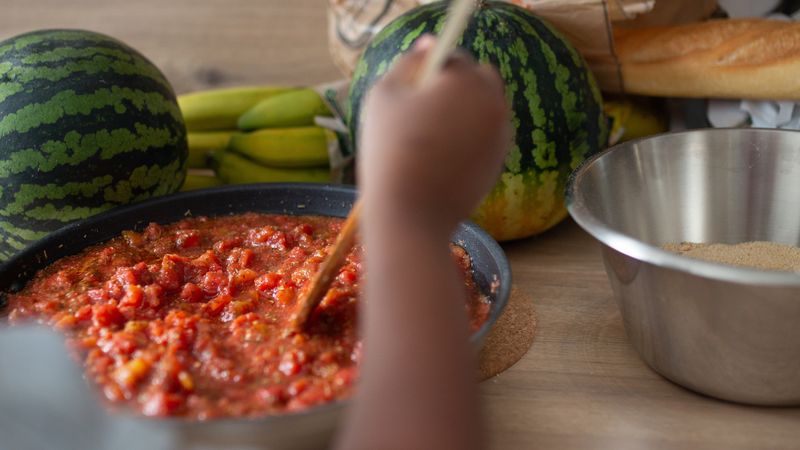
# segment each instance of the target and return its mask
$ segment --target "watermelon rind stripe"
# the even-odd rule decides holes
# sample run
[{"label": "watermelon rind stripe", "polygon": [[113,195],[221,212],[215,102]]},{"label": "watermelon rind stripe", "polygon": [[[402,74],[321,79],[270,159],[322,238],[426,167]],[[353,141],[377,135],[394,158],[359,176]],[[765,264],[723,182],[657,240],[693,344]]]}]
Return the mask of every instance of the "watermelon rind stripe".
[{"label": "watermelon rind stripe", "polygon": [[[174,174],[179,172],[180,166],[174,161],[170,161],[170,151],[153,151],[153,164],[149,166],[137,165],[137,161],[141,161],[141,156],[134,153],[121,154],[106,163],[97,164],[83,162],[87,172],[98,171],[105,164],[113,164],[120,167],[134,167],[128,174],[119,174],[127,178],[116,181],[109,174],[88,179],[79,173],[72,175],[68,178],[57,179],[57,182],[37,183],[35,179],[23,181],[16,185],[5,190],[0,205],[0,216],[10,218],[24,216],[30,209],[54,200],[62,200],[66,198],[80,198],[80,205],[101,206],[106,203],[123,204],[133,201],[139,191],[146,191],[166,181],[172,186],[172,179],[180,178]],[[171,179],[161,172],[174,170]],[[25,228],[35,228],[29,225]]]},{"label": "watermelon rind stripe", "polygon": [[[99,89],[108,89],[108,86],[98,86],[96,82],[97,76],[84,73],[77,73],[72,77],[53,83],[43,80],[33,81],[26,85],[24,90],[0,102],[0,111],[11,113],[18,111],[31,103],[31,93],[35,93],[35,98],[38,103],[42,103],[52,99],[56,95],[65,91],[72,91],[76,95],[84,95],[93,94]],[[178,107],[174,105],[170,106],[174,97],[172,90],[167,88],[147,77],[137,77],[133,75],[108,75],[119,85],[123,85],[131,89],[160,94],[166,102],[165,110],[173,117],[168,120],[175,121],[180,114]],[[85,122],[85,115],[77,115],[71,119],[73,123],[68,126],[66,130],[89,127],[96,128],[96,126]],[[29,147],[41,141],[41,130],[37,128],[27,144],[17,144],[13,148],[25,146]],[[9,149],[9,144],[0,137],[0,149]],[[135,104],[129,101],[124,101],[120,104],[127,107],[137,108]],[[96,111],[92,114],[103,114],[104,121],[110,121],[111,117],[105,116],[103,111]],[[120,114],[111,111],[112,116]],[[56,139],[57,135],[49,137]],[[15,139],[25,139],[23,136]],[[66,116],[62,120],[66,119],[70,116]],[[143,111],[146,109],[136,108]]]},{"label": "watermelon rind stripe", "polygon": [[[53,167],[47,172],[42,172],[35,168],[27,168],[23,165],[15,167],[11,167],[7,169],[26,169],[19,172],[9,174],[7,177],[0,177],[0,183],[6,187],[0,202],[0,207],[20,185],[28,183],[40,183],[44,173],[48,181],[59,184],[74,181],[85,181],[87,174],[103,174],[108,173],[108,167],[116,167],[119,174],[121,169],[127,167],[137,167],[136,160],[143,160],[149,164],[153,163],[164,164],[177,155],[185,154],[186,150],[184,139],[177,126],[173,128],[173,135],[168,141],[164,141],[164,146],[147,149],[145,154],[134,151],[116,152],[108,159],[103,159],[96,153],[84,159],[79,163],[81,170],[76,172],[76,166],[66,163]],[[86,153],[81,153],[79,157],[77,154],[75,158],[84,157]],[[51,144],[55,148],[60,148],[59,144]],[[137,143],[130,143],[131,147]],[[87,145],[92,144],[88,140]]]},{"label": "watermelon rind stripe", "polygon": [[13,193],[13,200],[5,204],[3,209],[0,211],[0,215],[5,216],[15,216],[24,214],[37,199],[58,200],[62,200],[69,196],[78,196],[90,198],[96,196],[105,187],[113,183],[113,177],[110,175],[96,177],[87,182],[75,182],[58,184],[52,183],[38,184],[28,183],[20,185],[18,190]]},{"label": "watermelon rind stripe", "polygon": [[[106,46],[102,45],[86,46],[79,45],[67,47],[60,46],[46,51],[42,51],[32,54],[26,54],[18,59],[18,63],[23,66],[31,66],[40,67],[45,63],[63,63],[65,59],[75,60],[76,59],[82,60],[91,59],[96,56],[101,55],[124,61],[132,61],[136,59],[144,61],[142,58],[134,58],[132,54],[121,49],[117,46]],[[147,71],[155,71],[151,66]]]},{"label": "watermelon rind stripe", "polygon": [[[0,216],[8,216],[3,220],[18,229],[40,230],[57,228],[70,221],[105,211],[119,205],[139,201],[157,195],[163,195],[178,189],[183,180],[174,174],[179,171],[179,161],[174,161],[164,165],[140,166],[132,171],[130,180],[113,181],[110,176],[97,177],[88,182],[77,182],[60,185],[51,183],[41,184],[25,184],[6,208],[0,212]],[[79,203],[80,207],[71,206]]]},{"label": "watermelon rind stripe", "polygon": [[66,115],[80,114],[87,115],[98,109],[107,106],[114,106],[116,111],[121,114],[125,112],[122,101],[126,100],[135,107],[153,114],[167,113],[173,116],[174,120],[180,121],[182,117],[178,107],[172,102],[159,93],[136,90],[125,87],[113,86],[109,88],[101,88],[90,94],[77,94],[71,90],[61,91],[46,102],[30,104],[4,116],[0,121],[0,138],[14,132],[26,132],[43,124],[54,123]]},{"label": "watermelon rind stripe", "polygon": [[133,133],[129,128],[105,129],[99,130],[93,133],[82,134],[76,131],[71,131],[67,133],[62,141],[48,141],[38,148],[27,148],[8,154],[4,160],[0,160],[0,179],[14,175],[18,175],[28,170],[34,170],[38,173],[47,173],[58,167],[69,165],[77,165],[97,155],[102,160],[112,159],[116,154],[134,151],[144,151],[150,148],[157,148],[178,145],[178,138],[173,129],[166,127],[152,128],[140,123],[135,123]]},{"label": "watermelon rind stripe", "polygon": [[[169,88],[169,84],[160,72],[141,58],[134,58],[123,59],[106,53],[119,53],[119,50],[98,48],[87,49],[71,49],[77,52],[82,51],[90,52],[87,57],[73,57],[58,61],[44,61],[35,64],[26,60],[34,56],[23,58],[21,63],[15,66],[5,73],[5,79],[25,84],[38,79],[42,79],[53,82],[72,76],[77,72],[85,72],[91,74],[109,72],[122,75],[129,75],[146,76],[165,87]],[[49,54],[45,53],[35,57],[44,57]],[[50,51],[51,54],[66,48]]]},{"label": "watermelon rind stripe", "polygon": [[427,12],[433,8],[430,6],[423,6],[412,10],[404,14],[401,19],[397,19],[385,27],[369,44],[372,47],[378,46],[382,44],[384,40],[394,41],[395,34],[406,29],[408,24],[413,24],[415,20],[421,17],[429,17]]},{"label": "watermelon rind stripe", "polygon": [[66,30],[44,30],[36,31],[19,36],[15,38],[13,43],[0,47],[0,57],[3,57],[12,50],[22,50],[29,46],[44,42],[80,41],[103,42],[113,41],[118,42],[117,40],[107,36],[99,34],[91,34],[78,30]]},{"label": "watermelon rind stripe", "polygon": [[145,71],[145,64],[115,59],[101,54],[88,59],[75,59],[61,62],[57,67],[47,64],[31,65],[27,66],[23,65],[16,66],[4,75],[6,79],[25,84],[35,80],[44,80],[50,82],[56,82],[74,75],[78,72],[84,72],[90,74],[106,73],[108,72],[123,75],[129,75],[146,76],[165,87],[170,86],[159,72],[153,70]]},{"label": "watermelon rind stripe", "polygon": [[5,82],[0,85],[0,103],[7,99],[15,94],[22,92],[24,88],[23,84],[14,82]]},{"label": "watermelon rind stripe", "polygon": [[30,240],[37,240],[42,238],[48,234],[44,231],[38,231],[20,228],[17,227],[11,223],[6,221],[0,221],[0,229],[6,232],[17,236],[23,239]]}]

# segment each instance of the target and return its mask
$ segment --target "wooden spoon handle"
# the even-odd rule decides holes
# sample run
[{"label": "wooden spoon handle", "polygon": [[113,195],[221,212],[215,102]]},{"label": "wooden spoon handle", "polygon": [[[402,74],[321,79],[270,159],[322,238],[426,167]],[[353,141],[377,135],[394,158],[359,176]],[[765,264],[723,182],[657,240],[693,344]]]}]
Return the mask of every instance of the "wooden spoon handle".
[{"label": "wooden spoon handle", "polygon": [[[359,198],[352,208],[331,252],[315,275],[309,282],[301,293],[296,311],[290,320],[290,325],[293,331],[302,331],[311,313],[322,300],[354,242],[360,219],[361,203]],[[416,80],[417,85],[424,85],[441,69],[463,33],[476,6],[476,0],[455,0],[452,4],[448,13],[448,17],[441,34],[436,44],[425,60]]]},{"label": "wooden spoon handle", "polygon": [[434,47],[428,55],[416,80],[417,85],[422,86],[429,82],[445,63],[452,52],[456,48],[457,44],[469,22],[469,20],[477,5],[478,0],[454,0],[450,7],[446,21]]},{"label": "wooden spoon handle", "polygon": [[334,244],[331,252],[301,293],[298,307],[290,320],[290,326],[296,331],[302,330],[311,313],[322,300],[341,266],[354,243],[360,218],[361,204],[360,198],[354,204]]}]

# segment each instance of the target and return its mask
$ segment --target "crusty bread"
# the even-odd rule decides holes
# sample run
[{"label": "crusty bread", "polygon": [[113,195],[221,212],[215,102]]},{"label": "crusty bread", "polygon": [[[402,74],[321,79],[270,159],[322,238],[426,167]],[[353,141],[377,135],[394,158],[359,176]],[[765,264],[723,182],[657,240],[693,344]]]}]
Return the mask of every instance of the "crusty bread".
[{"label": "crusty bread", "polygon": [[629,93],[673,97],[708,97],[800,100],[800,23],[761,19],[742,20],[714,20],[678,26],[614,30],[615,48],[619,60],[625,91]]},{"label": "crusty bread", "polygon": [[[688,23],[692,23],[707,19],[717,10],[717,0],[607,0],[609,20],[614,21],[614,26],[629,28],[638,28],[662,26],[671,26]],[[647,12],[632,15],[623,13],[620,9],[629,11],[639,9]],[[648,10],[647,6],[653,9]]]}]

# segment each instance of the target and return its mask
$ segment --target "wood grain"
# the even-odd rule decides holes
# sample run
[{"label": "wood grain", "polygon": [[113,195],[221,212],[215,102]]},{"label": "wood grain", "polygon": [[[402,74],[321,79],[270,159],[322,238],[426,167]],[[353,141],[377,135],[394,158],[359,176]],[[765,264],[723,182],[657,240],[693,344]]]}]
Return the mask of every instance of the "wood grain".
[{"label": "wood grain", "polygon": [[327,21],[324,0],[9,0],[2,0],[0,19],[0,40],[31,30],[45,28],[82,28],[105,33],[122,40],[140,51],[162,69],[179,93],[215,86],[273,83],[306,84],[333,80],[341,77],[329,57],[326,38]]},{"label": "wood grain", "polygon": [[533,297],[536,304],[538,331],[531,350],[517,365],[482,385],[492,449],[532,448],[685,449],[712,449],[797,448],[800,436],[800,410],[784,408],[756,408],[718,401],[690,392],[660,377],[643,363],[626,340],[622,322],[602,265],[598,243],[568,220],[544,235],[504,246],[511,261],[515,284]]},{"label": "wood grain", "polygon": [[[514,367],[481,385],[491,449],[686,449],[736,449],[797,448],[800,442],[800,409],[754,408],[717,401],[689,392],[663,379],[643,364],[629,344],[600,259],[598,245],[569,220],[541,236],[505,245],[518,288],[526,291],[535,301],[539,328],[532,348]],[[0,39],[42,27],[81,27],[108,33],[131,44],[161,66],[179,93],[211,86],[262,83],[314,83],[339,78],[327,52],[325,8],[323,0],[71,0],[4,0],[0,22]]]}]

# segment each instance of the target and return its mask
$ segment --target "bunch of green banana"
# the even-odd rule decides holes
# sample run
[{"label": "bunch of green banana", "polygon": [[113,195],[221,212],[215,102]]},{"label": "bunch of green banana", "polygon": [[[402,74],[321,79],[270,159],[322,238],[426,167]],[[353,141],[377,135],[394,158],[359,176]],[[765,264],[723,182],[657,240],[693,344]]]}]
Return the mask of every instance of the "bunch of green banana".
[{"label": "bunch of green banana", "polygon": [[272,86],[262,86],[260,87],[237,87],[202,91],[186,94],[178,97],[178,104],[183,114],[187,130],[193,131],[235,130],[240,116],[244,113],[263,100],[272,96],[292,90],[292,88]]},{"label": "bunch of green banana", "polygon": [[315,116],[332,116],[331,112],[318,93],[312,89],[306,88],[277,94],[264,99],[243,113],[236,122],[241,130],[248,131],[264,128],[274,128],[304,126],[313,125]]},{"label": "bunch of green banana", "polygon": [[208,167],[208,157],[210,153],[226,149],[232,136],[236,131],[188,131],[187,136],[189,151],[187,165],[190,169],[200,169]]},{"label": "bunch of green banana", "polygon": [[324,183],[329,180],[329,169],[325,167],[298,168],[288,169],[263,166],[248,159],[232,151],[223,151],[212,154],[217,175],[225,184],[239,184],[273,182],[307,182]]},{"label": "bunch of green banana", "polygon": [[[188,163],[190,170],[183,190],[197,189],[222,183],[231,184],[266,182],[326,182],[330,180],[328,149],[330,143],[335,141],[335,134],[313,124],[315,116],[332,116],[331,112],[317,92],[308,88],[267,87],[256,87],[223,89],[187,94],[178,98],[188,131],[189,156]],[[207,168],[213,168],[213,175],[208,172]]]}]

